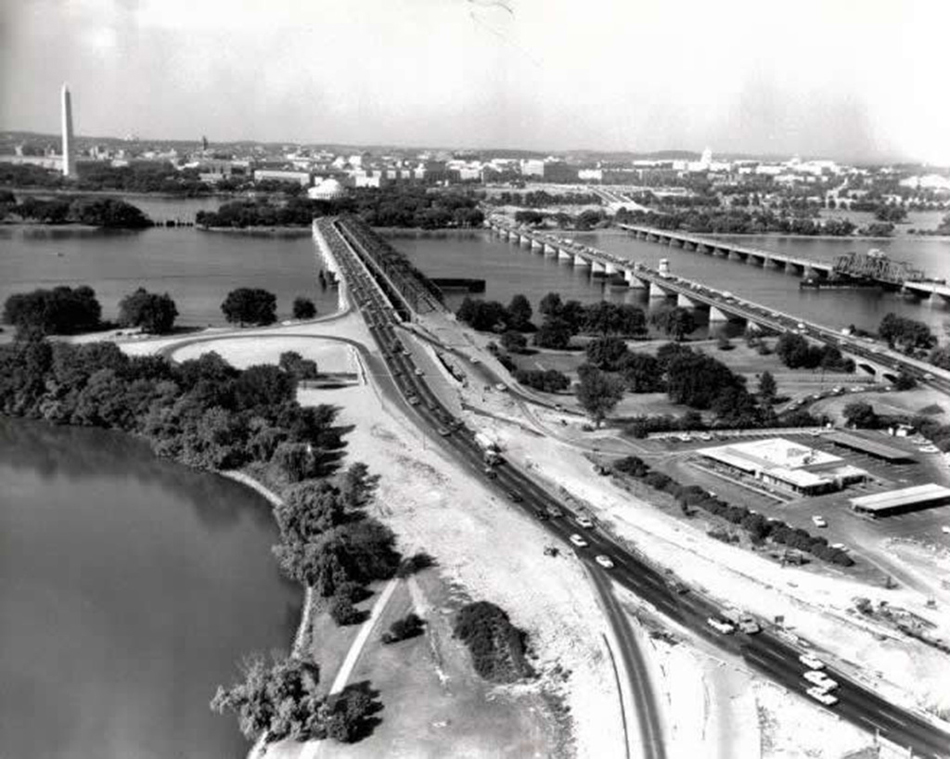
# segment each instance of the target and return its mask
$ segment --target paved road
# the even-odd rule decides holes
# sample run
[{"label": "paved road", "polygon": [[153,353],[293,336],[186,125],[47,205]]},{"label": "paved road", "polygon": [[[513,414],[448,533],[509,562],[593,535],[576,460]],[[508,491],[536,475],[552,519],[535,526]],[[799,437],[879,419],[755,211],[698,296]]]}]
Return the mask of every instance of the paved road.
[{"label": "paved road", "polygon": [[[808,668],[798,660],[802,650],[767,629],[753,636],[740,633],[725,635],[713,630],[706,619],[719,616],[721,609],[695,592],[681,592],[664,571],[598,528],[584,529],[578,522],[578,515],[572,513],[528,475],[510,464],[487,468],[473,432],[452,416],[432,393],[401,345],[394,323],[398,319],[392,306],[386,302],[359,256],[369,253],[350,247],[339,238],[337,254],[351,287],[351,291],[381,349],[399,390],[419,415],[423,424],[432,426],[458,461],[482,476],[518,507],[540,520],[554,536],[566,542],[585,562],[598,555],[610,556],[615,564],[609,571],[615,581],[639,596],[671,620],[680,623],[725,650],[739,656],[768,677],[803,697],[809,683],[801,678]],[[840,684],[835,693],[839,700],[831,709],[840,717],[914,751],[915,756],[937,759],[950,757],[950,736],[926,719],[889,702],[839,671],[826,667],[827,674]],[[569,538],[581,535],[586,545],[578,547]],[[336,221],[336,229],[345,238],[345,226]],[[591,564],[599,574],[603,572],[596,564]]]}]

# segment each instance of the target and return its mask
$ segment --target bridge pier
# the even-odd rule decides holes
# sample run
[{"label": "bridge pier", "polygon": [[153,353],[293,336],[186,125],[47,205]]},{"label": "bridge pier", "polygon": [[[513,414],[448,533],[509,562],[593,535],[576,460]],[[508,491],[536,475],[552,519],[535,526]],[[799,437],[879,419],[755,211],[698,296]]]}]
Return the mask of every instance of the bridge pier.
[{"label": "bridge pier", "polygon": [[676,299],[678,307],[692,309],[698,308],[698,304],[689,298],[683,293],[677,293]]},{"label": "bridge pier", "polygon": [[584,257],[578,254],[572,254],[574,266],[577,268],[591,267],[591,261]]},{"label": "bridge pier", "polygon": [[715,306],[710,306],[709,313],[709,323],[718,322],[725,322],[729,321],[729,316]]},{"label": "bridge pier", "polygon": [[530,245],[532,250],[540,250],[541,252],[545,252],[545,248],[544,244],[537,240],[536,238],[532,237],[530,240]]},{"label": "bridge pier", "polygon": [[647,289],[649,284],[635,275],[634,271],[626,268],[623,273],[629,287],[636,289]]},{"label": "bridge pier", "polygon": [[591,269],[591,277],[602,277],[606,276],[606,268],[604,264],[596,260],[591,259],[590,263]]},{"label": "bridge pier", "polygon": [[573,264],[574,262],[574,256],[568,251],[562,248],[556,248],[553,246],[548,246],[556,253],[559,260],[565,262]]}]

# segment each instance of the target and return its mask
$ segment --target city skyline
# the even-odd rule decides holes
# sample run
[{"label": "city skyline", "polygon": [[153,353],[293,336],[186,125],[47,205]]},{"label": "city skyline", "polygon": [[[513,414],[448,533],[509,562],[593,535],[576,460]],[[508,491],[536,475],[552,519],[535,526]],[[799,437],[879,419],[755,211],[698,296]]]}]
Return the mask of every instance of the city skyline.
[{"label": "city skyline", "polygon": [[858,17],[844,3],[806,4],[780,23],[744,0],[731,0],[712,9],[692,3],[641,3],[627,9],[601,4],[538,3],[531,0],[450,0],[364,4],[359,11],[336,1],[301,8],[289,3],[243,3],[240,8],[210,4],[185,10],[174,3],[86,1],[67,5],[45,0],[5,11],[4,84],[0,98],[0,129],[53,132],[57,113],[48,92],[68,79],[83,102],[84,135],[144,134],[153,139],[195,139],[207,133],[213,141],[237,141],[413,145],[553,151],[578,150],[650,152],[667,149],[779,155],[799,154],[862,161],[918,160],[950,165],[950,147],[943,137],[950,125],[946,106],[940,103],[939,34],[949,10],[926,0],[905,5],[898,15],[881,3],[866,4]]}]

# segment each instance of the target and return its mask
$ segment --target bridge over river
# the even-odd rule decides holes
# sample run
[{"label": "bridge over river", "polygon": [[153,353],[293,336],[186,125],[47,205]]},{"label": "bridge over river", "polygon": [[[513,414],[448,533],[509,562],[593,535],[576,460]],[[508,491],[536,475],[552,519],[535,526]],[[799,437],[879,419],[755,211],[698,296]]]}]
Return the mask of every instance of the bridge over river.
[{"label": "bridge over river", "polygon": [[[794,331],[816,341],[834,345],[846,356],[853,358],[861,369],[876,376],[892,379],[901,371],[909,373],[920,381],[950,394],[950,372],[886,348],[871,340],[843,334],[824,326],[764,306],[703,284],[654,269],[636,261],[612,254],[542,230],[530,229],[499,215],[493,215],[485,222],[488,228],[508,241],[560,260],[569,265],[588,268],[592,277],[606,277],[612,285],[646,289],[650,297],[675,300],[678,306],[708,311],[709,321],[739,321],[758,329],[780,333]],[[771,258],[789,258],[768,253]],[[790,259],[793,266],[798,259]]]},{"label": "bridge over river", "polygon": [[[618,224],[617,226],[633,234],[638,238],[672,246],[676,244],[686,250],[693,250],[711,255],[715,255],[768,268],[774,267],[807,277],[827,279],[835,272],[833,263],[787,255],[773,251],[745,246],[729,241],[638,225]],[[898,282],[881,279],[880,284],[920,299],[939,298],[950,303],[950,286],[940,282],[905,280]]]}]

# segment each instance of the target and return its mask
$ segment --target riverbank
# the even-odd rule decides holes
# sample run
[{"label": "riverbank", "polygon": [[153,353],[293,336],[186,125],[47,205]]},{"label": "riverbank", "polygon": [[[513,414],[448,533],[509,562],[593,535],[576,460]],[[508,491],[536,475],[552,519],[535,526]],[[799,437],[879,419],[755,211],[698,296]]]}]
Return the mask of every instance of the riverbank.
[{"label": "riverbank", "polygon": [[[311,630],[314,610],[314,596],[312,586],[305,586],[304,595],[300,621],[298,625],[291,650],[291,655],[299,658],[304,655],[310,643],[309,631]],[[283,501],[279,496],[256,479],[245,472],[234,470],[227,470],[217,472],[222,476],[242,484],[250,488],[266,499],[275,509],[282,505]]]},{"label": "riverbank", "polygon": [[204,226],[195,224],[193,228],[202,232],[208,232],[238,234],[254,236],[292,237],[311,237],[311,225],[301,226],[260,226],[238,227],[226,227]]}]

